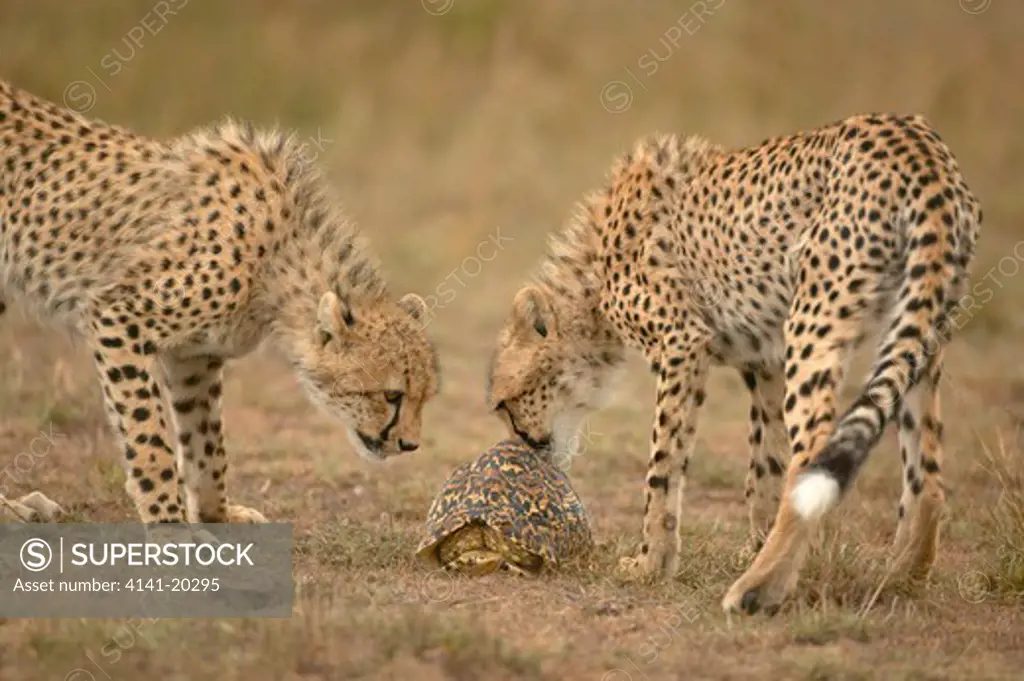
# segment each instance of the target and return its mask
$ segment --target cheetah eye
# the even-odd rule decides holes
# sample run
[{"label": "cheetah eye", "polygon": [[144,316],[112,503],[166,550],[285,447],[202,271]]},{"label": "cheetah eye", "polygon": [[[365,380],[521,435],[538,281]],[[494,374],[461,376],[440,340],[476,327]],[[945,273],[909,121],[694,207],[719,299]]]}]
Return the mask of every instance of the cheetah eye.
[{"label": "cheetah eye", "polygon": [[536,321],[534,327],[538,334],[542,337],[547,337],[548,332],[545,324],[541,321]]},{"label": "cheetah eye", "polygon": [[402,399],[404,395],[403,391],[391,390],[387,390],[383,393],[386,401],[390,404],[395,404],[399,403]]}]

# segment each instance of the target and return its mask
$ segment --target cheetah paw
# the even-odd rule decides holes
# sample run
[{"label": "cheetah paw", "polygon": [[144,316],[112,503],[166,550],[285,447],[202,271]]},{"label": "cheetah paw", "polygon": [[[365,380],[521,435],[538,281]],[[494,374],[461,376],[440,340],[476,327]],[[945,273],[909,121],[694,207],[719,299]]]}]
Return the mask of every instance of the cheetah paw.
[{"label": "cheetah paw", "polygon": [[264,524],[269,522],[262,514],[254,509],[245,506],[233,504],[229,504],[225,513],[226,522],[231,523],[254,524]]},{"label": "cheetah paw", "polygon": [[20,498],[19,502],[33,511],[37,514],[37,521],[47,523],[54,522],[60,517],[66,515],[66,511],[58,504],[39,491],[34,491]]},{"label": "cheetah paw", "polygon": [[798,572],[789,565],[784,564],[773,570],[757,570],[752,566],[739,578],[733,582],[721,603],[722,609],[727,615],[736,614],[756,615],[760,611],[769,616],[775,616],[781,609],[784,603],[795,590],[797,584]]},{"label": "cheetah paw", "polygon": [[634,581],[649,582],[663,577],[672,572],[667,569],[660,570],[654,565],[654,561],[650,559],[650,554],[640,554],[633,556],[626,556],[619,559],[619,572],[627,579]]},{"label": "cheetah paw", "polygon": [[14,501],[0,497],[0,515],[9,517],[13,520],[32,523],[47,523],[54,522],[66,513],[61,506],[37,490]]}]

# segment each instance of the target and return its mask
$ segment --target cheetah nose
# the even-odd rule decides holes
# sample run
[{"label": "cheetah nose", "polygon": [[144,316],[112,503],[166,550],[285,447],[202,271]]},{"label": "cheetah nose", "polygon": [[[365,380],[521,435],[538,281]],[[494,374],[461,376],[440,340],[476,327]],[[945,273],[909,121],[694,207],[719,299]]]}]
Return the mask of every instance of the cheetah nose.
[{"label": "cheetah nose", "polygon": [[401,451],[406,452],[411,452],[417,450],[419,446],[418,443],[411,443],[404,440],[399,440],[399,447]]},{"label": "cheetah nose", "polygon": [[502,400],[497,403],[495,407],[495,411],[500,411],[504,409],[506,409],[506,405],[505,400]]}]

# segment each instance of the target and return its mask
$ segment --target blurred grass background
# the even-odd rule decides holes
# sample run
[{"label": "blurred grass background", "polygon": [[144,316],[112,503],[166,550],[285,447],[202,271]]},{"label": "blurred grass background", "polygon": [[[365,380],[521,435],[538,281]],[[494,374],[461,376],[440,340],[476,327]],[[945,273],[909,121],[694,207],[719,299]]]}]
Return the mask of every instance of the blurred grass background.
[{"label": "blurred grass background", "polygon": [[[70,83],[82,79],[96,88],[96,103],[89,113],[157,136],[174,134],[228,113],[326,135],[345,195],[360,224],[397,242],[379,241],[402,283],[422,285],[423,275],[447,275],[446,265],[501,223],[522,236],[503,263],[518,270],[541,250],[540,235],[560,224],[577,195],[599,182],[609,161],[639,135],[656,129],[702,134],[727,145],[746,145],[765,137],[871,110],[919,111],[929,117],[952,146],[987,209],[986,240],[1013,230],[1024,200],[1015,188],[1024,185],[1024,136],[1016,133],[1024,114],[1024,95],[1013,86],[1024,64],[1024,7],[1005,0],[964,0],[965,5],[992,2],[982,14],[969,15],[956,0],[869,0],[853,5],[794,0],[760,3],[743,0],[627,3],[595,0],[583,4],[478,0],[302,2],[198,0],[91,2],[0,2],[0,74],[58,101]],[[599,99],[604,84],[619,79],[632,87],[633,101],[625,112],[612,116]],[[138,46],[127,35],[147,18],[157,34],[146,31]],[[664,37],[674,25],[687,27],[674,44]],[[121,64],[116,77],[100,64]]]},{"label": "blurred grass background", "polygon": [[[968,14],[957,0],[867,0],[856,5],[823,4],[814,0],[626,3],[602,0],[580,4],[486,0],[235,2],[220,0],[81,2],[0,2],[0,68],[4,77],[60,101],[69,84],[82,79],[97,91],[91,114],[155,135],[175,134],[230,112],[265,124],[278,123],[330,138],[329,157],[355,218],[374,234],[399,285],[423,289],[423,281],[439,280],[499,224],[519,237],[497,265],[505,275],[522,271],[542,251],[542,235],[562,222],[576,197],[599,182],[611,158],[642,134],[656,129],[702,135],[736,147],[866,110],[923,112],[949,141],[986,208],[985,244],[1003,250],[1014,242],[1024,203],[1024,136],[1016,131],[1024,117],[1024,94],[1013,86],[1024,64],[1024,7],[1005,0],[963,0],[964,7],[990,3],[982,14]],[[619,80],[633,88],[629,109],[613,116],[601,100],[602,87]]]}]

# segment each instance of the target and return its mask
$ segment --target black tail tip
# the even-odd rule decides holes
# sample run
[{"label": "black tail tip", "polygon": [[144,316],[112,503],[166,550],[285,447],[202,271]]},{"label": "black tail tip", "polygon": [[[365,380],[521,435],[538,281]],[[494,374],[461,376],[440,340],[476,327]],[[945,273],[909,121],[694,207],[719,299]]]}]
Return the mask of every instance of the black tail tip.
[{"label": "black tail tip", "polygon": [[854,479],[860,467],[866,458],[870,447],[869,443],[860,437],[831,439],[823,449],[806,467],[806,471],[825,471],[838,483],[841,493],[844,494]]}]

